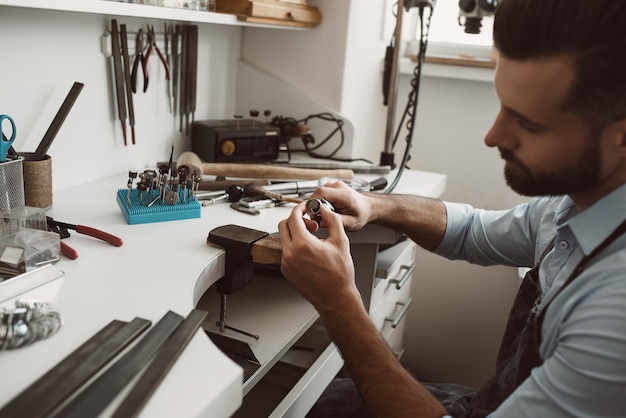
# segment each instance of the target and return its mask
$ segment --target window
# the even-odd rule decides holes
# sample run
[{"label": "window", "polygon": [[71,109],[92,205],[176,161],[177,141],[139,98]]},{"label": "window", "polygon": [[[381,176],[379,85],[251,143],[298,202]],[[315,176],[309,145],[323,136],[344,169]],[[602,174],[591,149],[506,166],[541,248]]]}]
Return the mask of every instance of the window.
[{"label": "window", "polygon": [[[459,13],[458,0],[438,0],[435,5],[431,20],[428,38],[427,61],[431,61],[466,65],[487,66],[493,66],[492,55],[492,34],[493,16],[482,17],[482,27],[479,34],[471,34],[465,33],[465,27],[459,23]],[[413,8],[403,14],[403,40],[406,45],[405,56],[414,57],[418,50],[418,39],[420,35],[419,18],[417,8]],[[397,4],[396,0],[387,0],[383,39],[391,39],[395,26],[395,15]]]},{"label": "window", "polygon": [[[481,32],[478,34],[469,34],[464,32],[465,28],[459,24],[459,13],[458,0],[439,0],[436,3],[432,17],[429,34],[429,43],[447,43],[456,44],[460,46],[466,45],[471,46],[479,46],[487,48],[491,48],[492,44],[492,33],[493,17],[483,17]],[[416,11],[411,10],[410,13],[415,15],[414,21],[418,20]],[[416,29],[415,34],[419,30],[416,22]]]}]

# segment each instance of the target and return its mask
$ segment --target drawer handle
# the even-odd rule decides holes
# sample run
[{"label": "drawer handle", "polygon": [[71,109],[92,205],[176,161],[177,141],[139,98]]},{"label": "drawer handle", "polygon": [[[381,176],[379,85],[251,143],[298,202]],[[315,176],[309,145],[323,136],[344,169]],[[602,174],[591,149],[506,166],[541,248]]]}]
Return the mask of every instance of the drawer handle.
[{"label": "drawer handle", "polygon": [[416,264],[412,263],[410,266],[404,265],[403,264],[400,268],[401,271],[402,269],[406,270],[404,274],[398,279],[392,279],[391,278],[390,283],[395,284],[396,289],[401,289],[411,277],[413,272],[416,268]]},{"label": "drawer handle", "polygon": [[400,302],[396,302],[396,306],[397,305],[402,307],[400,311],[395,318],[385,317],[385,321],[391,322],[391,326],[392,328],[396,328],[403,318],[407,312],[412,302],[412,298],[405,302],[406,303]]},{"label": "drawer handle", "polygon": [[395,356],[397,360],[401,360],[402,357],[405,351],[405,349],[404,348],[399,351],[393,351],[393,355]]}]

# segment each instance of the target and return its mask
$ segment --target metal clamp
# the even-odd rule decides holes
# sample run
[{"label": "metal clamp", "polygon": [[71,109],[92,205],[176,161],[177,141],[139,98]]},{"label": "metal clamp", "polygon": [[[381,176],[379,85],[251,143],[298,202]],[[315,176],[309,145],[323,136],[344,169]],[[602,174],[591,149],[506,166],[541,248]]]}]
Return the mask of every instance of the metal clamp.
[{"label": "metal clamp", "polygon": [[391,284],[395,284],[396,289],[401,289],[407,282],[411,277],[413,272],[416,268],[416,264],[412,263],[411,265],[402,265],[400,268],[401,271],[403,269],[407,271],[398,279],[392,279],[389,281]]},{"label": "metal clamp", "polygon": [[391,322],[391,326],[392,328],[396,328],[403,318],[407,312],[412,302],[412,299],[410,299],[406,302],[396,302],[396,305],[402,307],[400,311],[396,316],[395,318],[387,317],[386,316],[385,321],[390,322]]}]

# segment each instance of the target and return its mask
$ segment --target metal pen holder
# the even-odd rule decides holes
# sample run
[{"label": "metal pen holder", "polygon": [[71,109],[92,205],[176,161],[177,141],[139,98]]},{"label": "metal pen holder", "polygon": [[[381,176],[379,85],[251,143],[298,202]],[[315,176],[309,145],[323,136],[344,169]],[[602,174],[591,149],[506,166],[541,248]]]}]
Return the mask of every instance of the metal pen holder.
[{"label": "metal pen holder", "polygon": [[23,171],[23,157],[19,157],[14,160],[9,160],[0,164],[0,211],[8,211],[13,208],[25,205]]}]

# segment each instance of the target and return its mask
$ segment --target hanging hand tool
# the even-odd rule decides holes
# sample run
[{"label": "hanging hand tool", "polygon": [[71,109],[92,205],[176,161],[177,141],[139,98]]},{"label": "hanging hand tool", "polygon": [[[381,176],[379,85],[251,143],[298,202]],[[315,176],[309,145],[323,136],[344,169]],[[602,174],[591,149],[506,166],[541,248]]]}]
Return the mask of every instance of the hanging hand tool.
[{"label": "hanging hand tool", "polygon": [[[172,34],[172,25],[165,22],[164,25],[165,52],[165,56],[168,68],[172,69],[172,65],[170,53],[170,41]],[[172,113],[173,111],[172,86],[172,81],[171,77],[167,81],[167,91],[169,112]]]},{"label": "hanging hand tool", "polygon": [[187,92],[187,68],[188,64],[187,60],[188,50],[188,25],[177,25],[177,29],[181,40],[180,63],[179,70],[179,84],[180,86],[178,94],[179,114],[179,132],[183,132],[183,127],[185,115],[187,114],[187,104],[186,100]]},{"label": "hanging hand tool", "polygon": [[118,29],[117,22],[114,18],[111,22],[112,28],[111,32],[112,38],[112,46],[114,66],[114,74],[117,99],[118,115],[122,128],[124,141],[124,145],[127,145],[126,122],[126,101],[124,89],[125,81],[122,66],[122,61],[120,49],[120,39]]},{"label": "hanging hand tool", "polygon": [[172,27],[172,50],[173,68],[172,79],[173,113],[176,114],[178,109],[179,83],[180,64],[179,49],[180,25],[175,25],[175,27]]},{"label": "hanging hand tool", "polygon": [[[69,229],[75,230],[78,233],[94,237],[118,247],[123,245],[122,239],[116,236],[94,228],[82,225],[77,225],[55,221],[52,217],[47,217],[47,222],[48,230],[59,234],[62,239],[70,237]],[[72,259],[78,258],[78,253],[73,248],[61,241],[61,250],[63,254]]]},{"label": "hanging hand tool", "polygon": [[130,67],[131,67],[128,49],[128,44],[126,26],[126,24],[120,25],[121,47],[122,51],[125,88],[129,120],[131,129],[132,144],[136,144],[135,131],[135,124],[134,109],[133,98],[131,89],[131,78]]},{"label": "hanging hand tool", "polygon": [[132,69],[131,74],[131,84],[132,92],[135,93],[137,92],[137,74],[138,66],[141,65],[142,69],[144,84],[143,92],[147,91],[147,71],[145,65],[146,65],[143,54],[144,48],[144,38],[143,29],[139,29],[136,36],[136,52]]},{"label": "hanging hand tool", "polygon": [[148,72],[148,63],[153,47],[157,53],[159,58],[165,69],[166,79],[169,83],[170,77],[170,73],[169,66],[163,55],[160,50],[156,42],[156,36],[153,25],[147,25],[148,41],[148,49],[145,55],[144,59],[145,75],[145,79],[144,92],[146,91],[148,84],[149,79]]},{"label": "hanging hand tool", "polygon": [[198,26],[194,25],[190,26],[189,41],[189,52],[188,56],[189,64],[187,69],[188,73],[188,105],[187,109],[190,116],[191,121],[187,118],[186,134],[189,135],[189,129],[190,123],[193,123],[195,118],[196,104],[197,80],[198,43]]},{"label": "hanging hand tool", "polygon": [[179,104],[179,131],[183,133],[183,123],[185,126],[185,134],[189,135],[190,118],[192,123],[193,122],[196,105],[197,71],[198,35],[198,27],[194,25],[183,25],[179,27],[182,44],[182,50],[180,62],[180,92],[178,100]]}]

